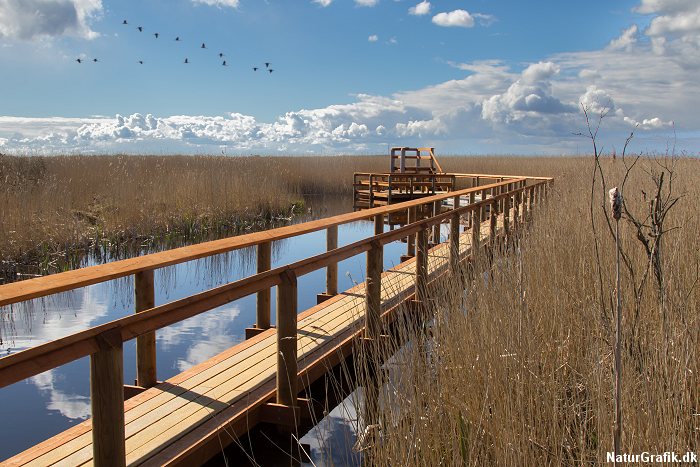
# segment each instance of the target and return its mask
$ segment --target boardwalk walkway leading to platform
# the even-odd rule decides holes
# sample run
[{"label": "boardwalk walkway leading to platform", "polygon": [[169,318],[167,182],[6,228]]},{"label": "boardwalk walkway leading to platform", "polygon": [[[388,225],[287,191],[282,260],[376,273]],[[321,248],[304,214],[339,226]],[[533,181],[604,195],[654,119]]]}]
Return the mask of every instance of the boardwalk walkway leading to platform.
[{"label": "boardwalk walkway leading to platform", "polygon": [[[137,313],[0,359],[0,386],[5,386],[82,357],[91,356],[91,402],[94,417],[5,461],[6,465],[136,465],[195,464],[203,462],[261,422],[285,424],[295,423],[310,402],[298,394],[352,352],[355,339],[377,335],[382,316],[426,291],[428,282],[448,272],[471,253],[473,245],[491,242],[498,231],[506,237],[529,217],[534,205],[541,201],[550,179],[518,178],[409,202],[198,245],[18,283],[0,286],[0,306],[136,273]],[[156,380],[154,331],[250,294],[258,294],[258,326],[250,330],[251,338],[160,384]],[[168,304],[153,306],[153,269],[251,245],[258,246],[258,274]],[[329,252],[278,268],[269,270],[269,242],[327,228]],[[320,304],[297,315],[296,278],[320,268],[327,268],[327,289]],[[337,262],[360,253],[367,253],[367,282],[337,294]],[[124,401],[122,342],[137,337],[140,393]],[[337,225],[364,219],[375,219],[375,236],[337,248]],[[408,237],[406,261],[387,271],[381,271],[383,245]],[[413,223],[399,229],[382,232],[386,215],[406,209]],[[277,328],[269,327],[270,287],[278,286]],[[439,244],[439,225],[450,222],[450,240]],[[449,197],[453,203],[450,210],[435,207]],[[433,230],[435,246],[428,251],[428,233]],[[478,196],[483,201],[466,203]]]}]

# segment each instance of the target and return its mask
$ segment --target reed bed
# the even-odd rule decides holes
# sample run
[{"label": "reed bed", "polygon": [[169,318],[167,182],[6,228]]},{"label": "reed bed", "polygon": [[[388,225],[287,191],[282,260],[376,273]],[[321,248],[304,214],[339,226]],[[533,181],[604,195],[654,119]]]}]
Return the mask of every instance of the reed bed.
[{"label": "reed bed", "polygon": [[[408,321],[393,342],[385,343],[385,374],[378,410],[366,410],[359,420],[360,444],[365,460],[373,465],[602,465],[613,448],[614,408],[614,360],[615,244],[605,225],[601,204],[605,202],[602,185],[595,184],[593,210],[598,234],[592,232],[590,213],[592,160],[547,160],[546,165],[561,170],[546,204],[538,206],[531,224],[508,250],[497,252],[492,259],[477,256],[478,273],[465,268],[459,277],[448,278],[435,285],[427,308],[435,316],[427,327]],[[622,391],[622,452],[631,454],[700,451],[700,244],[697,200],[700,195],[698,160],[678,161],[673,189],[681,198],[668,215],[662,251],[663,301],[653,280],[640,281],[649,261],[630,223],[621,221],[621,239],[634,271],[623,268],[621,285],[623,318]],[[657,167],[652,159],[642,160],[629,177],[625,194],[629,208],[638,214],[649,210],[650,175]],[[619,184],[625,172],[620,161],[607,160],[602,165],[610,184]],[[370,386],[376,366],[362,363],[356,370]],[[595,255],[595,238],[599,243],[600,263]],[[355,405],[362,409],[364,401],[358,396]]]},{"label": "reed bed", "polygon": [[[90,251],[100,262],[237,234],[255,228],[268,228],[275,219],[286,219],[303,210],[303,196],[315,194],[351,196],[353,172],[384,171],[388,169],[387,156],[280,156],[276,157],[178,156],[9,156],[0,154],[0,275],[5,281],[30,277],[83,266]],[[551,172],[551,158],[472,157],[468,158],[448,157],[443,160],[444,170],[538,173]]]},{"label": "reed bed", "polygon": [[267,228],[276,218],[287,219],[303,209],[303,195],[318,193],[340,194],[352,189],[351,183],[353,170],[367,170],[378,165],[372,158],[320,158],[189,156],[91,156],[21,157],[0,155],[0,268],[6,277],[28,277],[80,266],[87,250],[109,258],[140,254],[144,245],[150,251],[231,235],[254,228]]}]

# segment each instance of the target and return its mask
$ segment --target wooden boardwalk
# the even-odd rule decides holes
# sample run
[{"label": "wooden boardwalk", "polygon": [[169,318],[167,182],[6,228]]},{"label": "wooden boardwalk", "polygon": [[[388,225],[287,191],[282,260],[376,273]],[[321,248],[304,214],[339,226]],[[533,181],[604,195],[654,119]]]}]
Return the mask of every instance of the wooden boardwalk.
[{"label": "wooden boardwalk", "polygon": [[[132,465],[200,464],[247,432],[259,422],[273,420],[281,413],[275,401],[280,370],[278,366],[280,336],[275,328],[270,328],[202,363],[166,381],[149,388],[124,402],[125,464]],[[295,332],[297,355],[298,392],[302,390],[350,352],[352,342],[364,332],[368,303],[366,284],[362,283],[298,314]],[[5,461],[2,465],[93,465],[93,443],[92,420],[88,420]],[[426,261],[428,281],[449,271],[452,256],[451,249],[457,246],[460,259],[469,256],[473,240],[487,241],[493,238],[494,230],[508,229],[508,221],[524,214],[515,211],[523,205],[503,204],[500,216],[479,222],[479,231],[469,230],[459,233],[457,241],[439,244],[429,251]],[[384,313],[412,299],[416,288],[416,258],[412,258],[381,274],[380,311]],[[422,230],[432,227],[425,220]]]}]

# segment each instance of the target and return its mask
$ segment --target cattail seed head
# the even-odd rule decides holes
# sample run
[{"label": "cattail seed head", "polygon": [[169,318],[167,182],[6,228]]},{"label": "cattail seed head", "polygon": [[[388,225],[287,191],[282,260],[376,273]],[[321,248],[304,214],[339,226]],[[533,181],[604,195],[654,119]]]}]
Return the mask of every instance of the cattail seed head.
[{"label": "cattail seed head", "polygon": [[622,213],[622,200],[623,202],[622,196],[619,191],[617,187],[613,187],[609,192],[610,205],[613,217],[616,220],[620,220]]}]

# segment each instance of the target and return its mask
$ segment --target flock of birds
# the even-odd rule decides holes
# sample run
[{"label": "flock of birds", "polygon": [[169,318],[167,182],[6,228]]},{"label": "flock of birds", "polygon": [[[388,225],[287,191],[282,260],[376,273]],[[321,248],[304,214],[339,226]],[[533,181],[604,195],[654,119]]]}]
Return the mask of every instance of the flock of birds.
[{"label": "flock of birds", "polygon": [[[90,61],[95,63],[99,62],[99,58],[87,59],[79,57],[75,61],[79,64]],[[228,66],[228,63],[223,52],[219,52],[218,57],[221,62],[221,66]],[[271,74],[275,70],[271,68],[271,62],[264,62],[265,68],[263,69]],[[160,39],[161,33],[156,32],[152,34],[156,39]],[[137,26],[136,28],[140,33],[144,32],[144,26]],[[255,72],[263,68],[260,66],[255,66],[251,69]],[[185,57],[183,64],[189,64],[191,63],[188,57]],[[174,40],[176,42],[182,42],[181,37],[177,35]],[[207,49],[206,43],[202,42],[200,49]],[[127,26],[129,25],[128,21],[124,19],[121,25]],[[140,59],[136,62],[142,66],[145,62]]]}]

